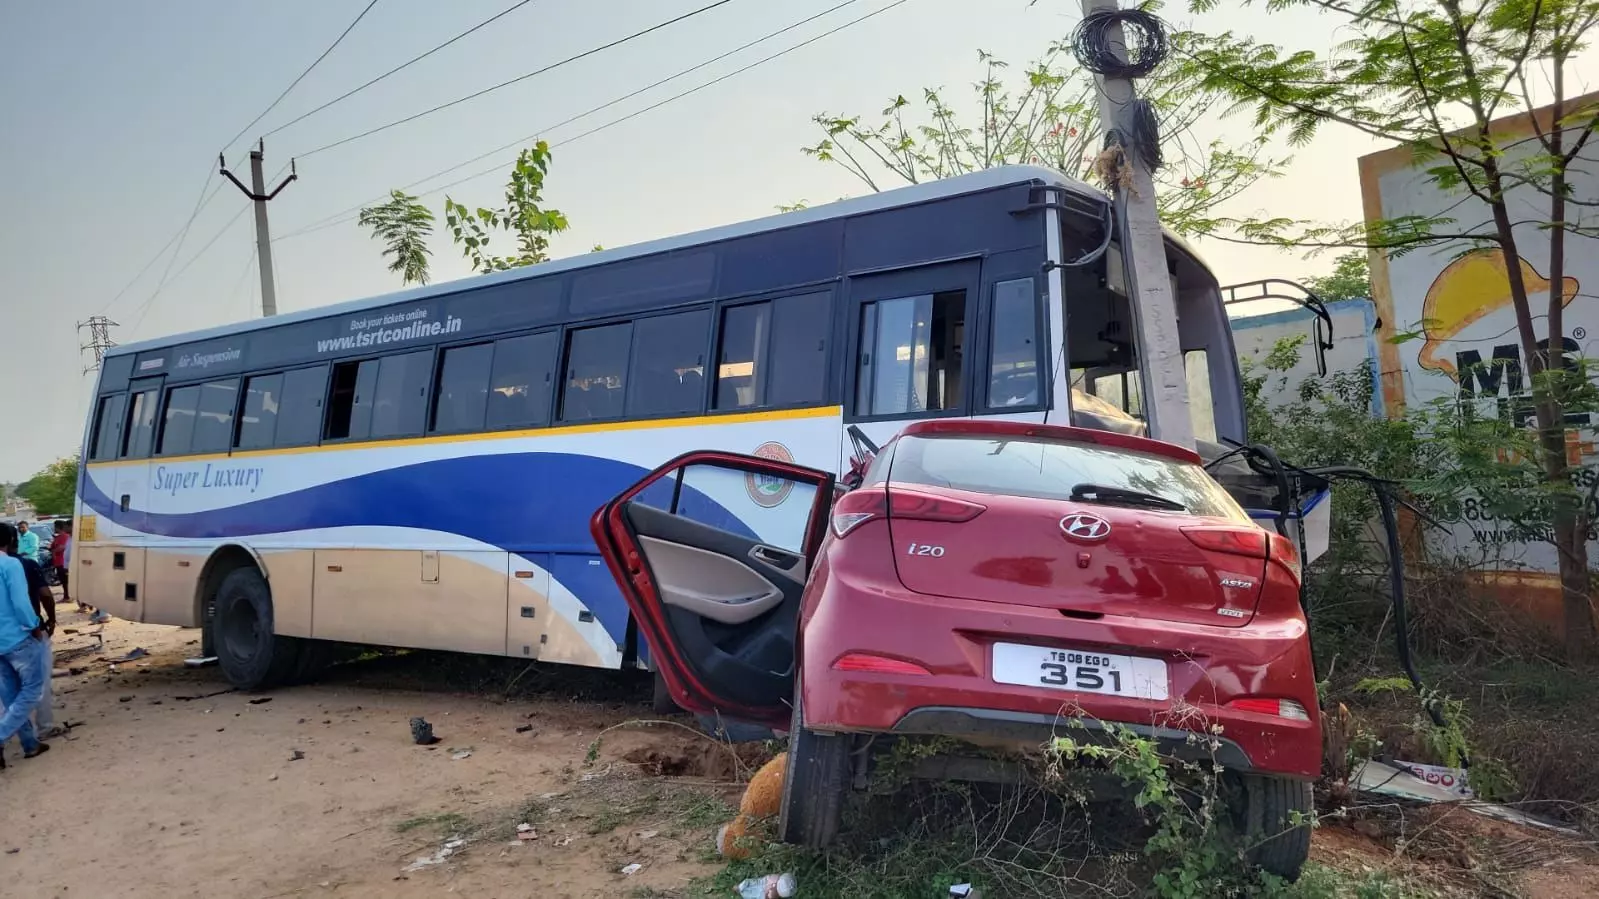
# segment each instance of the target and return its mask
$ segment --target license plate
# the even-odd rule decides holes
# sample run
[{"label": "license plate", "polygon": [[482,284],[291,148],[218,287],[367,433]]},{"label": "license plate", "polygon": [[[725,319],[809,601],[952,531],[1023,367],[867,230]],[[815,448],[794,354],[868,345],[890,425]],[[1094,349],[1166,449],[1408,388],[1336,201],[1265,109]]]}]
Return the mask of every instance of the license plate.
[{"label": "license plate", "polygon": [[1084,650],[1060,649],[998,642],[993,648],[992,678],[998,683],[1050,688],[1059,690],[1163,701],[1169,697],[1166,664],[1162,660]]}]

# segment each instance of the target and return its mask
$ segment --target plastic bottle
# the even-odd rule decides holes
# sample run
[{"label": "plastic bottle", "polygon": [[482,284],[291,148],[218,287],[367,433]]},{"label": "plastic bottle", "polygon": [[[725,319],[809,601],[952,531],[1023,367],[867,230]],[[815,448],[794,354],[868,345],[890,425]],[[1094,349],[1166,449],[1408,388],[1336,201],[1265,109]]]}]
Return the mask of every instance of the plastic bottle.
[{"label": "plastic bottle", "polygon": [[797,889],[797,881],[792,873],[783,873],[748,879],[739,884],[737,890],[741,899],[787,899],[796,895]]}]

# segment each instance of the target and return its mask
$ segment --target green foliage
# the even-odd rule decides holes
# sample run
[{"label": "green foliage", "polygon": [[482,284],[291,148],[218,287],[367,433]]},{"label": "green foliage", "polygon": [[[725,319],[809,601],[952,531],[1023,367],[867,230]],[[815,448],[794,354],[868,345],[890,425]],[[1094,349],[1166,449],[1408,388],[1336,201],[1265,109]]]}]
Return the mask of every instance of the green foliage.
[{"label": "green foliage", "polygon": [[[1086,179],[1092,176],[1104,140],[1093,75],[1076,67],[1068,38],[1051,42],[1042,56],[1010,79],[1011,65],[983,50],[976,55],[983,71],[964,110],[939,88],[923,88],[914,100],[896,95],[878,116],[819,114],[812,118],[825,136],[802,151],[818,160],[839,165],[875,191],[898,182],[918,183],[1007,164],[1043,164]],[[1205,72],[1191,61],[1191,53],[1210,42],[1200,34],[1180,30],[1171,36],[1177,52],[1153,76],[1140,82],[1140,93],[1156,106],[1168,165],[1157,173],[1159,210],[1166,225],[1179,233],[1212,233],[1221,225],[1214,210],[1261,180],[1276,176],[1288,160],[1269,156],[1266,136],[1251,129],[1234,129],[1230,141],[1197,142],[1190,133],[1197,122],[1220,113],[1230,96],[1205,84]],[[781,209],[803,208],[803,203]]]},{"label": "green foliage", "polygon": [[1353,687],[1354,692],[1370,695],[1379,694],[1409,693],[1414,690],[1414,686],[1407,677],[1368,677],[1360,680]]},{"label": "green foliage", "polygon": [[1336,258],[1333,271],[1325,276],[1308,279],[1306,286],[1325,302],[1352,299],[1370,299],[1372,292],[1366,251],[1354,250],[1340,255]]},{"label": "green foliage", "polygon": [[[569,226],[565,215],[557,210],[543,208],[542,192],[551,160],[548,142],[540,141],[534,146],[521,151],[507,182],[504,207],[497,209],[480,207],[474,211],[448,197],[445,203],[446,224],[454,240],[477,272],[498,271],[548,261],[549,236],[566,230]],[[490,238],[495,230],[511,232],[516,235],[516,252],[509,256],[494,256],[489,253]]]},{"label": "green foliage", "polygon": [[[31,501],[38,515],[45,516],[67,515],[72,513],[78,478],[79,457],[75,454],[51,463],[27,481],[15,487],[15,495]],[[48,535],[42,535],[42,539],[48,540]]]},{"label": "green foliage", "polygon": [[430,278],[427,239],[433,232],[434,214],[415,197],[398,190],[392,190],[389,202],[361,209],[358,221],[359,226],[372,229],[373,237],[385,243],[384,256],[391,257],[389,271],[401,274],[403,284],[427,284]]},{"label": "green foliage", "polygon": [[[560,211],[544,207],[542,193],[552,158],[547,142],[541,141],[521,151],[508,177],[503,206],[496,209],[482,207],[472,210],[448,197],[445,201],[445,222],[453,242],[459,246],[475,272],[498,271],[548,261],[549,237],[569,229],[568,219]],[[412,196],[395,189],[389,202],[360,210],[359,225],[372,229],[373,237],[385,243],[384,255],[391,257],[389,270],[401,274],[403,284],[428,283],[430,278],[428,238],[433,234],[434,214]],[[495,231],[509,232],[515,235],[515,252],[503,257],[490,253],[490,241]]]}]

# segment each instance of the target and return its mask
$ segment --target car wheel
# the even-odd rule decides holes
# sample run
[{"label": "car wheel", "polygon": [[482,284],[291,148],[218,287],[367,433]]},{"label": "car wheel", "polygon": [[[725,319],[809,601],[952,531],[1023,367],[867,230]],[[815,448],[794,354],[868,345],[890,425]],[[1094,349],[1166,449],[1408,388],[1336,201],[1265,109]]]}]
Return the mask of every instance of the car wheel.
[{"label": "car wheel", "polygon": [[652,706],[654,713],[662,715],[676,714],[682,711],[673,698],[661,673],[657,670],[653,674],[654,681]]},{"label": "car wheel", "polygon": [[1296,779],[1246,774],[1242,779],[1243,793],[1242,824],[1251,862],[1264,871],[1292,881],[1297,879],[1309,855],[1313,812],[1313,795],[1311,782]]},{"label": "car wheel", "polygon": [[272,600],[268,584],[255,567],[240,567],[227,574],[215,596],[215,617],[212,623],[213,637],[219,665],[228,681],[237,688],[249,690],[273,687],[290,681],[299,669],[300,640],[274,635]]},{"label": "car wheel", "polygon": [[797,688],[794,700],[779,824],[779,837],[783,842],[811,849],[822,849],[831,843],[838,833],[849,774],[851,741],[847,736],[815,733],[804,726],[802,704]]}]

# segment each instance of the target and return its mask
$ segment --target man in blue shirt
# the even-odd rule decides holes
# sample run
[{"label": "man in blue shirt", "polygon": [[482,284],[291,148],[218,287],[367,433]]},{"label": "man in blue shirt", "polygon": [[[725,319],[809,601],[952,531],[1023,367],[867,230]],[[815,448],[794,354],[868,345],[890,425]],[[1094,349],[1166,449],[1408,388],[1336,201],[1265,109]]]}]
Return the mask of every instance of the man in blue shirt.
[{"label": "man in blue shirt", "polygon": [[17,526],[18,532],[18,544],[17,551],[24,557],[37,560],[39,548],[39,535],[32,530],[26,521],[20,521]]},{"label": "man in blue shirt", "polygon": [[38,740],[30,719],[43,694],[45,680],[53,661],[47,654],[44,632],[29,595],[27,577],[22,565],[13,555],[18,552],[18,534],[12,526],[0,522],[0,545],[8,554],[0,554],[0,704],[4,704],[4,712],[0,716],[0,767],[4,766],[3,748],[13,735],[19,736],[26,759],[47,751],[48,745]]}]

